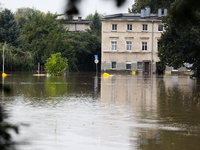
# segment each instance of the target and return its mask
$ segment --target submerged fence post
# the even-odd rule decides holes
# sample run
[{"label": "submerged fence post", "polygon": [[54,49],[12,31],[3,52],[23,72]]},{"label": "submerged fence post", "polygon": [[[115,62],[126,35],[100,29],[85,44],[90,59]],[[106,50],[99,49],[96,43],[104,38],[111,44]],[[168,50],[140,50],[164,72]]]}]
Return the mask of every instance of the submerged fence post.
[{"label": "submerged fence post", "polygon": [[40,72],[40,63],[38,61],[38,75]]}]

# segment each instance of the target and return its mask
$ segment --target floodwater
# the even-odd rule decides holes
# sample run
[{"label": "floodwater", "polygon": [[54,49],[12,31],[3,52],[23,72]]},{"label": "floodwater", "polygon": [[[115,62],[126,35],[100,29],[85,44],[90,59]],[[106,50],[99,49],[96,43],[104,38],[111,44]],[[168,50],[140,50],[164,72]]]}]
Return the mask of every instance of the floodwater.
[{"label": "floodwater", "polygon": [[4,86],[8,86],[12,89],[10,93],[5,93],[3,90],[1,94],[3,104],[10,116],[7,121],[11,123],[19,126],[20,133],[17,135],[13,133],[13,140],[20,143],[16,146],[18,150],[76,150],[80,149],[85,150],[180,150],[194,150],[200,148],[200,84],[197,80],[193,80],[188,77],[176,76],[170,76],[158,77],[154,75],[153,78],[141,75],[123,75],[117,74],[113,77],[102,78],[102,74],[88,73],[69,73],[68,75],[57,77],[35,77],[30,73],[14,73],[4,79]]}]

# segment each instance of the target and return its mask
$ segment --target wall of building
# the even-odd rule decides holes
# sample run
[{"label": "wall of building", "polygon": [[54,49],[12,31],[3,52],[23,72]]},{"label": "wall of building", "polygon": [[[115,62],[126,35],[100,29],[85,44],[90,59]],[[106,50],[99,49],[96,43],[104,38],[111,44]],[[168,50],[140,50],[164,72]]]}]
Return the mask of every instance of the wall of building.
[{"label": "wall of building", "polygon": [[90,24],[63,24],[64,28],[70,29],[68,30],[71,31],[78,31],[85,32],[87,28],[88,30],[90,28],[89,25]]}]

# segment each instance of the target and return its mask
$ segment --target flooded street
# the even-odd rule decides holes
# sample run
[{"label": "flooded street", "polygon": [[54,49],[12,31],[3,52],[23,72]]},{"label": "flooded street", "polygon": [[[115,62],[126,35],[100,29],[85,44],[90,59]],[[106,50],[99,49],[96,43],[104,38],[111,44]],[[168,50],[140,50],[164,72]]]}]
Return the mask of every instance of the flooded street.
[{"label": "flooded street", "polygon": [[193,80],[186,76],[171,76],[157,77],[154,75],[152,79],[148,76],[138,75],[123,75],[117,74],[112,77],[103,78],[102,74],[97,75],[91,71],[90,73],[70,73],[66,76],[54,77],[35,77],[30,73],[14,73],[5,78],[4,83],[11,88],[11,93],[6,93],[2,91],[1,95],[3,105],[10,115],[8,122],[18,125],[20,133],[17,135],[13,134],[13,140],[19,142],[24,142],[16,146],[18,150],[75,150],[79,149],[88,150],[160,150],[185,150],[190,149],[194,150],[200,148],[200,82]]}]

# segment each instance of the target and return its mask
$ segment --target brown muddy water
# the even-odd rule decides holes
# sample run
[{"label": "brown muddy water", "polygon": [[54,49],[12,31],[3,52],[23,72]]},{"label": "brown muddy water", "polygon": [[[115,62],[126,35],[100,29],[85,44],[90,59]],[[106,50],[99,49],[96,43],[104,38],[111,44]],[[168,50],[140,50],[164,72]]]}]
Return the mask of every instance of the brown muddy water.
[{"label": "brown muddy water", "polygon": [[7,121],[11,123],[19,126],[20,133],[17,135],[13,133],[13,140],[19,143],[16,148],[19,150],[111,150],[185,150],[191,149],[192,150],[200,149],[200,82],[193,80],[188,77],[175,76],[153,77],[138,75],[123,75],[117,74],[113,77],[103,78],[101,73],[95,77],[96,73],[70,73],[66,76],[54,77],[35,77],[30,73],[14,73],[4,79],[4,85],[10,87],[12,91],[9,94],[2,91],[1,95],[3,104],[10,116]]}]

